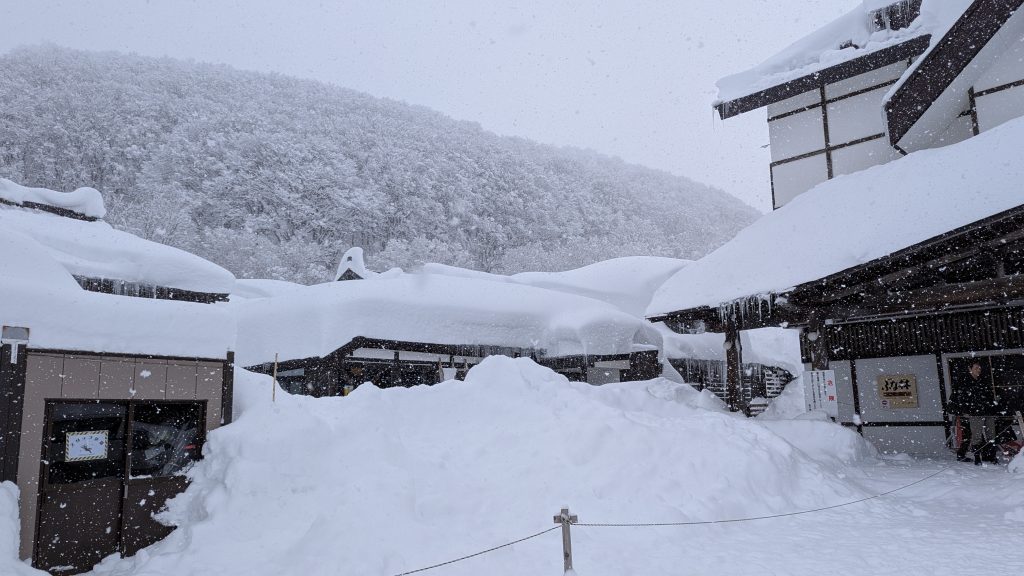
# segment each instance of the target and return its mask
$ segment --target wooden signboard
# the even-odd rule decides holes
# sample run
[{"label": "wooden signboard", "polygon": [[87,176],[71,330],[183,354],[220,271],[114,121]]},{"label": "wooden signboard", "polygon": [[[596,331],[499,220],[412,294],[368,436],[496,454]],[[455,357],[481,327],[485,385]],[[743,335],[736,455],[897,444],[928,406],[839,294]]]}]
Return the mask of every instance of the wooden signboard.
[{"label": "wooden signboard", "polygon": [[918,390],[916,375],[909,374],[901,375],[881,375],[877,379],[879,397],[883,408],[890,409],[911,409],[919,407]]}]

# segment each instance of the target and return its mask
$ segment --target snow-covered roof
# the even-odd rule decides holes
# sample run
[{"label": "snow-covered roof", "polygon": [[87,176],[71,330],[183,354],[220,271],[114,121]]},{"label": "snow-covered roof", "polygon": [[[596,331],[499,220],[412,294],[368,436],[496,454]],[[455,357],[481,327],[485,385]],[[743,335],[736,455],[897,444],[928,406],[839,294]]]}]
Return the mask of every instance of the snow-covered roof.
[{"label": "snow-covered roof", "polygon": [[234,288],[230,295],[230,300],[267,298],[281,295],[304,287],[304,285],[282,280],[266,279],[236,279]]},{"label": "snow-covered roof", "polygon": [[107,212],[101,195],[97,190],[87,187],[80,188],[72,192],[60,192],[42,188],[34,188],[22,186],[6,179],[0,178],[0,200],[20,205],[27,203],[36,204],[67,210],[91,218],[103,218]]},{"label": "snow-covered roof", "polygon": [[[0,204],[0,228],[21,233],[31,238],[70,274],[77,276],[120,280],[214,294],[226,294],[232,291],[235,279],[230,272],[202,258],[175,248],[146,240],[115,229],[103,221],[89,221],[65,217],[35,209]],[[13,190],[29,190],[38,197],[47,195],[59,198],[60,192],[24,188],[5,180],[0,182],[0,186],[8,195]],[[88,208],[96,213],[102,213],[86,202],[92,195],[84,192],[82,196]]]},{"label": "snow-covered roof", "polygon": [[606,302],[632,315],[642,316],[654,293],[666,280],[692,261],[665,257],[643,256],[633,256],[610,259],[571,270],[559,272],[526,272],[507,276],[480,272],[438,264],[425,264],[421,271],[425,273],[482,279],[538,287],[592,298]]},{"label": "snow-covered roof", "polygon": [[598,300],[517,284],[433,274],[407,274],[395,272],[359,281],[326,283],[304,288],[275,297],[234,303],[239,320],[238,361],[243,367],[273,360],[275,353],[283,360],[325,356],[357,337],[436,344],[497,346],[539,349],[549,356],[622,354],[661,347],[660,335],[649,323]]},{"label": "snow-covered roof", "polygon": [[[7,220],[0,218],[0,296],[0,325],[30,327],[30,348],[71,350],[110,353],[147,354],[190,357],[223,358],[234,342],[235,323],[226,305],[211,305],[165,300],[125,297],[85,291],[75,281],[62,263],[55,260],[53,250],[26,234],[8,227]],[[63,221],[59,216],[48,216]]]},{"label": "snow-covered roof", "polygon": [[651,316],[719,304],[759,294],[775,293],[849,269],[993,215],[1024,205],[1020,182],[1024,182],[1024,167],[1020,151],[1024,141],[1024,117],[955,145],[917,152],[898,160],[824,182],[774,212],[767,214],[720,248],[677,273],[657,291],[646,313]]},{"label": "snow-covered roof", "polygon": [[370,270],[365,266],[363,249],[360,247],[353,247],[346,251],[339,262],[339,265],[335,275],[335,280],[365,279],[378,274]]},{"label": "snow-covered roof", "polygon": [[893,3],[893,0],[861,0],[855,8],[841,17],[798,41],[749,70],[722,78],[718,82],[718,103],[728,102],[802,78],[929,34],[933,44],[947,32],[951,26],[970,4],[972,0],[923,0],[920,15],[908,27],[896,30],[875,30],[872,13]]},{"label": "snow-covered roof", "polygon": [[1004,55],[1010,44],[1020,42],[1024,31],[1024,14],[1019,13],[1022,0],[1004,0],[986,5],[976,1],[967,12],[956,1],[941,5],[942,12],[932,16],[943,24],[937,28],[943,32],[933,36],[930,45],[888,91],[881,102],[888,116],[888,130],[890,141],[904,151],[913,151],[932,146],[935,138],[944,133],[959,114],[970,107],[969,90],[1000,56]]}]

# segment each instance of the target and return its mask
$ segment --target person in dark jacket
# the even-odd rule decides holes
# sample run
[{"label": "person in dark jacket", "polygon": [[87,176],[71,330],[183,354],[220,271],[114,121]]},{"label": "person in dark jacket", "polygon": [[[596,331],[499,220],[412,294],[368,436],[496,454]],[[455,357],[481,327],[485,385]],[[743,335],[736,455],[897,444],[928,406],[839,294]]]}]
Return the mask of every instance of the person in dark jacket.
[{"label": "person in dark jacket", "polygon": [[994,418],[997,412],[997,405],[991,382],[991,378],[987,378],[981,361],[974,361],[970,363],[966,374],[960,373],[954,374],[952,394],[949,403],[949,411],[960,416],[961,421],[966,420],[970,428],[964,428],[963,440],[957,450],[958,460],[966,460],[966,453],[969,447],[973,452],[975,464],[980,464],[987,451],[988,445],[994,442],[995,427]]}]

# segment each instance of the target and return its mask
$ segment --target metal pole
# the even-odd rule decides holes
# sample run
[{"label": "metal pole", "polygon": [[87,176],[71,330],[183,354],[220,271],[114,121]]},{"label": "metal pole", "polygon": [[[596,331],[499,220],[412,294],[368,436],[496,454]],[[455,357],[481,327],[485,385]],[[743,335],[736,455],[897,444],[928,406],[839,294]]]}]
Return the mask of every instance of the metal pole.
[{"label": "metal pole", "polygon": [[562,508],[559,515],[554,516],[554,524],[561,524],[562,528],[563,557],[564,563],[564,572],[568,573],[573,570],[570,528],[571,524],[578,523],[578,516],[572,515],[567,507]]}]

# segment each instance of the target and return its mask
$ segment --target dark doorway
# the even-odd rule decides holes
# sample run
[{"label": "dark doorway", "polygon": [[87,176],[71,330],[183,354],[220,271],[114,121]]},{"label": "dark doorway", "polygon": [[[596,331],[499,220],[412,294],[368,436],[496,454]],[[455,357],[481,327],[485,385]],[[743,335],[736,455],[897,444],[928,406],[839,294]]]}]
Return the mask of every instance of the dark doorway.
[{"label": "dark doorway", "polygon": [[51,401],[47,403],[46,439],[44,443],[40,488],[39,523],[33,565],[57,574],[73,574],[85,571],[110,554],[119,552],[127,556],[165,537],[172,529],[157,522],[151,515],[163,508],[168,499],[181,492],[188,485],[183,473],[199,456],[205,436],[205,402],[115,402]]}]

